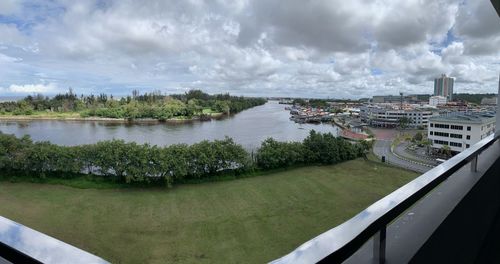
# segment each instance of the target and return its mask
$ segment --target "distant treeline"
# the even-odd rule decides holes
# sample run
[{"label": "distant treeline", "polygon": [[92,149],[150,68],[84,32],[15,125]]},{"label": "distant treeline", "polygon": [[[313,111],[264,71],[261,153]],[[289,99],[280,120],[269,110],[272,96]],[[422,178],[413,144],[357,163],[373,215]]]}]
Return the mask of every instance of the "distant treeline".
[{"label": "distant treeline", "polygon": [[367,142],[353,144],[341,138],[335,137],[331,134],[323,134],[311,131],[310,135],[302,142],[278,142],[271,138],[265,140],[255,154],[245,151],[243,147],[237,144],[229,137],[223,140],[205,141],[191,145],[179,144],[163,147],[153,146],[146,144],[127,143],[121,140],[104,141],[94,144],[75,146],[61,146],[45,142],[34,142],[27,136],[20,138],[10,135],[0,133],[0,172],[4,175],[21,175],[32,178],[54,177],[59,178],[73,178],[88,174],[122,183],[133,184],[151,184],[169,186],[174,184],[192,180],[206,180],[223,175],[237,176],[246,173],[258,170],[265,170],[312,164],[333,164],[362,156],[370,146]]},{"label": "distant treeline", "polygon": [[498,95],[494,94],[490,93],[491,94],[476,94],[462,93],[460,94],[454,94],[453,96],[453,100],[462,100],[471,103],[480,105],[482,99],[485,98],[495,97]]},{"label": "distant treeline", "polygon": [[117,99],[110,95],[102,94],[98,95],[78,96],[70,89],[69,93],[59,94],[50,98],[40,94],[33,96],[28,96],[17,102],[6,102],[0,103],[0,114],[25,115],[31,115],[37,112],[79,112],[82,117],[86,117],[93,116],[98,117],[127,119],[148,118],[163,120],[178,117],[185,117],[190,118],[194,116],[203,116],[213,112],[229,114],[230,113],[236,113],[255,106],[264,104],[266,100],[262,98],[252,98],[232,96],[228,94],[224,94],[210,95],[199,90],[192,90],[183,94],[163,95],[159,92],[141,94],[137,91],[133,91],[132,95]]},{"label": "distant treeline", "polygon": [[[459,93],[457,94],[453,94],[453,100],[456,101],[460,100],[479,105],[480,104],[482,99],[485,98],[495,97],[497,95],[491,93],[477,94],[463,93]],[[417,95],[417,99],[420,100],[424,101],[428,101],[429,99],[432,95],[424,94],[419,94],[421,95]]]},{"label": "distant treeline", "polygon": [[307,107],[321,108],[325,108],[329,107],[328,101],[329,102],[331,101],[324,99],[311,99],[307,100],[298,98],[293,100],[293,104],[296,105]]}]

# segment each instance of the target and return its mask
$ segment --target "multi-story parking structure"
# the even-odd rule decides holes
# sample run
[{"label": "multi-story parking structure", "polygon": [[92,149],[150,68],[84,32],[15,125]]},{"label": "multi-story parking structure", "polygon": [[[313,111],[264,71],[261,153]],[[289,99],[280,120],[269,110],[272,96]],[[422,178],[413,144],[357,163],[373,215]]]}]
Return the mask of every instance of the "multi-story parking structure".
[{"label": "multi-story parking structure", "polygon": [[406,118],[407,122],[408,120],[407,126],[411,128],[426,127],[428,124],[429,118],[433,115],[433,111],[414,109],[416,110],[398,110],[377,106],[364,106],[360,108],[360,113],[361,121],[366,123],[374,127],[382,127],[391,128],[398,127],[401,123],[401,119]]}]

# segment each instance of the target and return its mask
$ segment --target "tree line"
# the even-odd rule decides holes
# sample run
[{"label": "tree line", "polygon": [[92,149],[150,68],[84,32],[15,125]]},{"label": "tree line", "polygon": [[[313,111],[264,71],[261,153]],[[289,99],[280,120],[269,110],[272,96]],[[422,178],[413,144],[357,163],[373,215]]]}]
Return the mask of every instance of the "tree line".
[{"label": "tree line", "polygon": [[157,91],[141,94],[135,89],[131,95],[117,99],[111,95],[101,94],[97,95],[78,96],[70,89],[66,94],[59,94],[51,98],[40,94],[32,96],[30,95],[19,101],[15,102],[6,102],[0,103],[0,114],[25,115],[31,115],[37,112],[57,112],[61,113],[70,112],[79,112],[81,117],[97,117],[127,119],[135,119],[146,118],[162,120],[179,117],[190,118],[194,116],[203,117],[208,116],[206,112],[214,112],[227,114],[234,113],[256,106],[264,104],[266,100],[262,98],[253,98],[233,96],[226,94],[222,94],[210,95],[199,90],[190,90],[184,94],[164,95]]},{"label": "tree line", "polygon": [[247,152],[243,147],[227,137],[223,140],[203,141],[192,145],[178,144],[162,147],[145,144],[129,143],[122,140],[103,141],[93,144],[74,146],[61,146],[45,142],[33,142],[28,135],[20,138],[0,132],[0,171],[5,175],[20,175],[43,178],[47,177],[68,178],[90,175],[128,184],[151,184],[168,186],[192,180],[204,180],[225,175],[238,176],[246,173],[294,166],[318,164],[333,164],[363,156],[370,146],[367,142],[363,142],[354,144],[328,133],[324,134],[311,131],[310,135],[301,142],[278,142],[271,138],[265,140],[255,154]]}]

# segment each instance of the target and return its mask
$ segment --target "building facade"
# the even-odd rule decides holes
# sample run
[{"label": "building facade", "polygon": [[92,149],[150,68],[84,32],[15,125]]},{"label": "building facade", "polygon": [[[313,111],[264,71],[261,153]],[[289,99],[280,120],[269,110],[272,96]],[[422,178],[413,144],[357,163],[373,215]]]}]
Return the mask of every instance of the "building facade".
[{"label": "building facade", "polygon": [[446,76],[444,73],[441,77],[435,79],[434,82],[434,96],[441,96],[446,97],[448,101],[452,101],[453,97],[454,79],[454,78]]},{"label": "building facade", "polygon": [[497,97],[484,97],[486,98],[482,98],[481,103],[481,105],[497,105],[498,101],[497,103]]},{"label": "building facade", "polygon": [[415,128],[422,127],[426,127],[428,124],[429,118],[433,115],[433,111],[419,110],[399,110],[389,109],[381,107],[375,106],[364,106],[360,108],[360,115],[361,121],[366,123],[371,126],[376,127],[385,127],[390,128],[399,127],[401,118],[406,118],[408,121],[408,127]]},{"label": "building facade", "polygon": [[449,115],[433,117],[429,119],[428,132],[428,138],[432,143],[432,148],[437,149],[441,149],[445,146],[449,146],[452,152],[460,152],[468,148],[489,135],[494,133],[495,129],[495,115],[490,113],[477,113],[471,114],[455,113]]},{"label": "building facade", "polygon": [[[374,103],[400,103],[401,99],[401,96],[395,95],[387,95],[383,96],[373,96],[371,102]],[[418,102],[418,97],[415,95],[405,95],[407,96],[403,96],[403,102],[412,103]]]},{"label": "building facade", "polygon": [[431,96],[429,99],[429,105],[433,106],[444,105],[447,103],[447,98],[443,96]]}]

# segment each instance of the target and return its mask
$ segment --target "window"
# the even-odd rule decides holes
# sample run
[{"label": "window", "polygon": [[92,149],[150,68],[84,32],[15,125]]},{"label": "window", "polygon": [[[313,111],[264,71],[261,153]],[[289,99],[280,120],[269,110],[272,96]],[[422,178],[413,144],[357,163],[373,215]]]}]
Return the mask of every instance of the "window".
[{"label": "window", "polygon": [[450,146],[457,147],[462,147],[462,143],[450,142],[450,144],[449,142]]},{"label": "window", "polygon": [[471,127],[469,126],[467,126],[467,131],[471,131]]},{"label": "window", "polygon": [[445,137],[449,137],[449,133],[440,132],[437,131],[435,132],[434,133],[435,136]]},{"label": "window", "polygon": [[433,135],[433,131],[430,131],[430,135]]},{"label": "window", "polygon": [[436,129],[437,128],[440,128],[449,129],[449,125],[445,124],[435,124]]},{"label": "window", "polygon": [[469,148],[471,146],[468,144],[466,144],[466,148]]},{"label": "window", "polygon": [[437,144],[444,145],[448,145],[448,141],[434,140],[434,143]]},{"label": "window", "polygon": [[434,127],[434,124],[432,123],[431,122],[430,127]]},{"label": "window", "polygon": [[470,140],[470,135],[467,135],[466,138],[468,140]]},{"label": "window", "polygon": [[453,125],[451,125],[451,129],[458,130],[463,130],[463,126]]},{"label": "window", "polygon": [[450,133],[450,137],[453,138],[457,138],[461,139],[464,137],[460,134],[456,134]]}]

